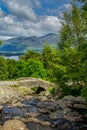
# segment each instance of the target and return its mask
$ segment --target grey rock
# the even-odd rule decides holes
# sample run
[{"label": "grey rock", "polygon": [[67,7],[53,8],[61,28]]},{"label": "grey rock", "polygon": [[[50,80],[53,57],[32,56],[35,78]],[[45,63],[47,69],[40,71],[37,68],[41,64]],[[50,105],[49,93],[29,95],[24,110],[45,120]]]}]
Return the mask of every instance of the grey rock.
[{"label": "grey rock", "polygon": [[73,109],[83,110],[87,110],[86,101],[83,97],[77,97],[71,96],[68,96],[64,97],[64,98],[60,100],[60,105],[65,108],[67,107]]},{"label": "grey rock", "polygon": [[27,130],[26,125],[22,122],[19,120],[9,120],[5,122],[2,128],[2,130]]}]

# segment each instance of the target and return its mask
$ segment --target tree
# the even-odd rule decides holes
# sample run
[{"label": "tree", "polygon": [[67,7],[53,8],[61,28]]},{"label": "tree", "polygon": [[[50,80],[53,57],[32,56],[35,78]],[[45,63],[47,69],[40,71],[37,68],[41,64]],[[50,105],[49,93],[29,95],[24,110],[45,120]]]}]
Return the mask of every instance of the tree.
[{"label": "tree", "polygon": [[39,60],[40,62],[41,58],[41,54],[36,52],[33,50],[29,50],[25,55],[20,58],[25,61],[26,61],[31,58],[36,59],[34,60]]},{"label": "tree", "polygon": [[48,80],[50,80],[54,82],[55,82],[55,77],[53,73],[54,66],[58,65],[59,62],[61,62],[60,59],[61,61],[60,56],[60,51],[58,51],[58,50],[53,48],[47,44],[45,44],[43,50],[42,55],[42,59],[44,67],[45,68],[47,72],[47,76]]},{"label": "tree", "polygon": [[47,44],[45,44],[43,48],[42,57],[43,63],[45,68],[48,69],[50,67],[50,63],[52,56],[51,58],[52,49],[53,51],[52,47],[51,47]]},{"label": "tree", "polygon": [[77,1],[82,3],[82,9],[87,10],[87,0],[75,0],[73,1]]},{"label": "tree", "polygon": [[77,6],[73,4],[71,8],[71,11],[69,12],[65,12],[63,18],[62,27],[60,33],[59,46],[62,50],[64,46],[65,47],[69,47],[74,46],[76,48],[80,47],[81,44],[83,44],[81,43],[85,41],[85,31],[84,31],[86,27],[85,20],[84,21],[82,13],[81,11]]},{"label": "tree", "polygon": [[3,57],[0,57],[0,80],[7,80],[8,78],[7,63],[7,59],[6,61]]},{"label": "tree", "polygon": [[22,77],[26,77],[27,75],[26,66],[26,62],[22,60],[19,60],[16,65],[16,68],[14,77],[17,78]]},{"label": "tree", "polygon": [[0,44],[1,46],[2,42],[0,39]]},{"label": "tree", "polygon": [[[78,86],[82,87],[82,86],[86,87],[87,85],[87,75],[85,73],[87,70],[87,52],[87,14],[87,10],[83,8],[82,9],[83,5],[79,7],[75,6],[77,5],[72,4],[72,6],[70,12],[65,12],[64,15],[62,25],[62,27],[60,31],[60,37],[58,46],[61,53],[61,65],[63,65],[59,68],[63,67],[61,68],[65,67],[65,74],[63,74],[60,77],[59,75],[59,79],[63,79],[66,77],[65,84],[65,86],[68,81],[72,82],[74,87]],[[58,69],[57,68],[56,74],[58,73]],[[62,81],[61,83],[63,84]],[[63,76],[65,75],[65,77]]]},{"label": "tree", "polygon": [[15,77],[15,75],[17,63],[16,61],[11,59],[7,59],[7,65],[8,77],[10,79],[14,79]]},{"label": "tree", "polygon": [[41,62],[34,59],[29,59],[27,62],[27,76],[30,77],[34,77],[45,78],[46,76],[46,71],[43,66],[43,62],[42,64]]}]

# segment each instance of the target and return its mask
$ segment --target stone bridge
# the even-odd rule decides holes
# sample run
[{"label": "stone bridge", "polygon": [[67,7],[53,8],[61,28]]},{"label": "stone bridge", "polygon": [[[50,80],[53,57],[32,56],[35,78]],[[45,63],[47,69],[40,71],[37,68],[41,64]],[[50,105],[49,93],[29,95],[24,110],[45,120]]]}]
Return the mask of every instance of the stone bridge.
[{"label": "stone bridge", "polygon": [[44,89],[47,90],[51,87],[54,87],[56,85],[54,84],[49,82],[38,78],[22,78],[18,79],[18,85],[20,86],[24,86],[32,88],[35,87],[39,87]]}]

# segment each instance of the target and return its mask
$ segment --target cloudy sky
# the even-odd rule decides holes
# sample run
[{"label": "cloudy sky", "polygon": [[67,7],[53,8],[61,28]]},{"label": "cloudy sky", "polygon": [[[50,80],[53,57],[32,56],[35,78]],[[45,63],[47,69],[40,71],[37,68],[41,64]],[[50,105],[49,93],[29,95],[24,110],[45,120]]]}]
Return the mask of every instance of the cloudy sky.
[{"label": "cloudy sky", "polygon": [[48,33],[57,33],[61,26],[60,22],[61,20],[62,11],[63,11],[67,10],[70,6],[70,0],[0,0],[0,37],[1,39],[6,38],[12,37],[25,36],[31,36],[33,35],[40,36],[44,35]]}]

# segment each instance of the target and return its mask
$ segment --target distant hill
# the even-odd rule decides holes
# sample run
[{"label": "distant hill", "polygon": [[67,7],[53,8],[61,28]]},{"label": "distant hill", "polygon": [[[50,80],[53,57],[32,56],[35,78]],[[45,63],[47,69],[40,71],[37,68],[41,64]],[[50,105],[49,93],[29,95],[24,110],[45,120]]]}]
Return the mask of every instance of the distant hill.
[{"label": "distant hill", "polygon": [[49,33],[51,34],[48,34],[44,36],[39,37],[33,36],[28,37],[20,36],[22,37],[13,38],[8,40],[4,40],[2,45],[0,47],[0,53],[23,53],[27,52],[27,51],[32,49],[36,51],[41,52],[44,44],[47,43],[52,46],[55,47],[57,46],[58,37],[57,34]]}]

